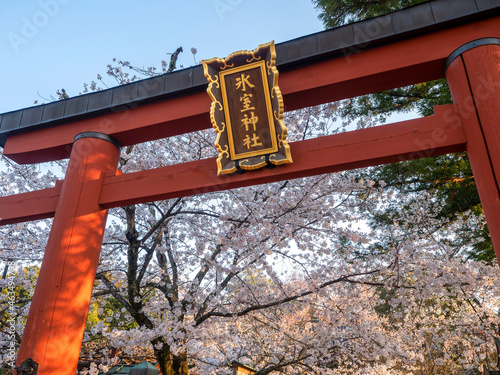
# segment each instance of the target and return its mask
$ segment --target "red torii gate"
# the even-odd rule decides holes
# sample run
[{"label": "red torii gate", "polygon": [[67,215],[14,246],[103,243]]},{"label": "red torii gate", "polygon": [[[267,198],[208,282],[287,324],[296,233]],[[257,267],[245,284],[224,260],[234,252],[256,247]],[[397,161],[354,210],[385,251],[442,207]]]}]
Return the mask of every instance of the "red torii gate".
[{"label": "red torii gate", "polygon": [[[118,174],[117,167],[120,146],[210,128],[209,114],[210,102],[198,67],[98,93],[0,115],[0,142],[4,142],[4,155],[19,163],[35,163],[69,156],[70,160],[65,179],[49,189],[0,198],[0,225],[55,216],[16,364],[31,358],[39,364],[38,374],[75,374],[105,225],[107,209],[122,206],[381,164],[467,150],[497,256],[500,261],[500,5],[490,0],[437,0],[373,19],[319,33],[277,46],[278,68],[282,71],[279,84],[288,110],[446,77],[452,93],[454,104],[436,107],[434,116],[293,143],[291,147],[294,163],[244,174],[218,177],[215,158],[127,174]],[[164,85],[167,80],[190,82],[172,92]],[[106,105],[102,103],[109,93],[111,97]]]}]

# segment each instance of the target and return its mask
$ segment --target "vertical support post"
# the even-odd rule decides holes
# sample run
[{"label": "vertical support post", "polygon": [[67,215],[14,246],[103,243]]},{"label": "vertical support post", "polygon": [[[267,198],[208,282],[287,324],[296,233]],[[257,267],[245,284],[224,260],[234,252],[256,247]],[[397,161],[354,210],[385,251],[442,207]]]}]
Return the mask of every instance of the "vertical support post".
[{"label": "vertical support post", "polygon": [[500,99],[500,38],[483,38],[466,44],[455,51],[450,55],[445,65],[446,75],[454,102],[457,106],[460,118],[463,124],[467,140],[467,150],[475,180],[498,261],[500,266]]},{"label": "vertical support post", "polygon": [[76,136],[71,153],[68,167],[62,187],[44,257],[38,278],[16,364],[18,366],[29,357],[39,364],[38,375],[74,375],[76,372],[92,289],[97,268],[108,210],[104,210],[98,205],[103,173],[116,170],[119,156],[119,144],[112,138],[101,133],[87,132]]}]

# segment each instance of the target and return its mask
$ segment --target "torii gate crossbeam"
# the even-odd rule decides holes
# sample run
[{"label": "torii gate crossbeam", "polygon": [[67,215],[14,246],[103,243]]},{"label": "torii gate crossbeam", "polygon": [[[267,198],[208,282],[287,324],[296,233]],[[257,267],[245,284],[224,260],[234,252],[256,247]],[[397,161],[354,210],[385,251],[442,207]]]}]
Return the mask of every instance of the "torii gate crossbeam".
[{"label": "torii gate crossbeam", "polygon": [[[103,208],[111,208],[235,188],[351,169],[439,155],[453,152],[466,151],[466,137],[455,108],[452,104],[435,107],[435,115],[407,121],[292,143],[292,151],[295,162],[273,170],[263,169],[242,175],[226,176],[218,177],[215,158],[201,160],[144,171],[117,175],[113,172],[103,175],[102,179],[91,181],[88,185],[96,185],[100,187],[99,205]],[[55,187],[1,198],[2,210],[2,225],[50,217],[54,215],[63,181],[57,181]]]},{"label": "torii gate crossbeam", "polygon": [[[20,163],[31,163],[70,157],[70,162],[65,179],[50,189],[0,198],[0,225],[54,216],[54,223],[42,265],[16,365],[31,357],[39,364],[38,374],[74,375],[76,367],[105,224],[106,208],[214,191],[466,150],[469,156],[497,256],[500,261],[500,51],[500,7],[487,0],[436,0],[385,16],[328,31],[277,46],[277,53],[282,55],[280,85],[287,110],[299,108],[444,77],[446,73],[455,105],[437,107],[434,116],[299,142],[291,144],[294,163],[271,170],[261,170],[241,175],[217,177],[215,160],[209,159],[122,175],[117,172],[118,144],[127,145],[207,128],[211,125],[208,116],[210,102],[200,78],[200,67],[102,92],[47,105],[0,115],[0,143],[5,142],[4,155]],[[165,91],[167,81],[175,81],[175,77],[189,80],[189,85],[175,93]],[[339,44],[338,36],[347,38],[353,36],[352,44]],[[401,22],[411,18],[419,27],[409,28]],[[446,13],[452,10],[464,11],[454,19]],[[294,57],[302,51],[313,51],[300,60]],[[159,97],[145,93],[164,90]]]}]

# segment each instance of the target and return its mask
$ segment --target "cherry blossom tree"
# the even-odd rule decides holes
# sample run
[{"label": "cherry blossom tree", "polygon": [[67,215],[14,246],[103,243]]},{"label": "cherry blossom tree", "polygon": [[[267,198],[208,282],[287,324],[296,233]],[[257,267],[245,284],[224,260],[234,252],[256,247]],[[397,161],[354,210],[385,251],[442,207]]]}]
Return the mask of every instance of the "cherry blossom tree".
[{"label": "cherry blossom tree", "polygon": [[[440,214],[441,207],[432,196],[421,191],[406,195],[380,180],[374,181],[360,178],[361,170],[305,178],[120,208],[110,211],[94,292],[84,350],[95,350],[94,356],[105,353],[111,346],[119,349],[123,355],[135,358],[154,357],[164,374],[230,374],[229,362],[238,360],[258,369],[257,374],[403,374],[460,373],[475,367],[492,355],[492,337],[500,335],[498,268],[466,257],[467,243],[458,252],[452,243],[463,228],[476,225],[476,215],[465,215],[449,224]],[[1,285],[5,286],[9,277],[26,292],[16,300],[16,340],[20,340],[37,271],[26,267],[40,265],[51,220],[0,227],[1,260],[17,262]],[[119,168],[126,173],[216,156],[213,131],[204,131],[127,147],[122,151]],[[48,187],[64,172],[65,163],[19,166],[3,158],[0,192],[5,195]],[[336,121],[338,104],[334,103],[285,114],[291,142],[345,131]],[[121,84],[138,79],[128,72],[156,74],[154,69],[138,69],[119,59],[107,72]],[[382,227],[370,226],[370,217],[388,209],[395,201],[412,208],[385,218],[394,224]],[[8,295],[5,288],[0,295],[2,303],[0,334],[4,348],[8,340]],[[98,90],[106,87],[92,82],[87,88]],[[1,359],[8,364],[8,354]]]}]

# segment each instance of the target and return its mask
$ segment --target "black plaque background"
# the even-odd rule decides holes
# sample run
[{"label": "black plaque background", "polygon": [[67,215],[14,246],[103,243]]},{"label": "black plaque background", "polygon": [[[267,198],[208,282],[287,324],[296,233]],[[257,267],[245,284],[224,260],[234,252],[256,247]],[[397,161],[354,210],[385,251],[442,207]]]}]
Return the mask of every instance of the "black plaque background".
[{"label": "black plaque background", "polygon": [[[277,148],[273,148],[272,137],[276,138],[275,134],[271,135],[270,125],[268,115],[265,99],[265,94],[264,90],[267,89],[263,81],[260,66],[246,71],[225,75],[224,77],[226,88],[229,113],[231,130],[233,138],[235,155],[235,159],[245,158],[245,153],[267,149],[271,152],[277,151]],[[249,126],[249,132],[246,131],[242,121],[246,113],[250,119],[252,112],[258,117],[257,130],[253,132],[253,126]],[[242,74],[249,75],[249,80],[255,87],[246,86],[246,92],[236,88],[237,80]],[[263,146],[250,147],[250,149],[245,146],[243,141],[248,134],[251,138],[255,132]],[[243,103],[240,99],[245,93],[252,95],[251,99],[252,105],[256,109],[243,112],[240,111],[244,108]]]}]

